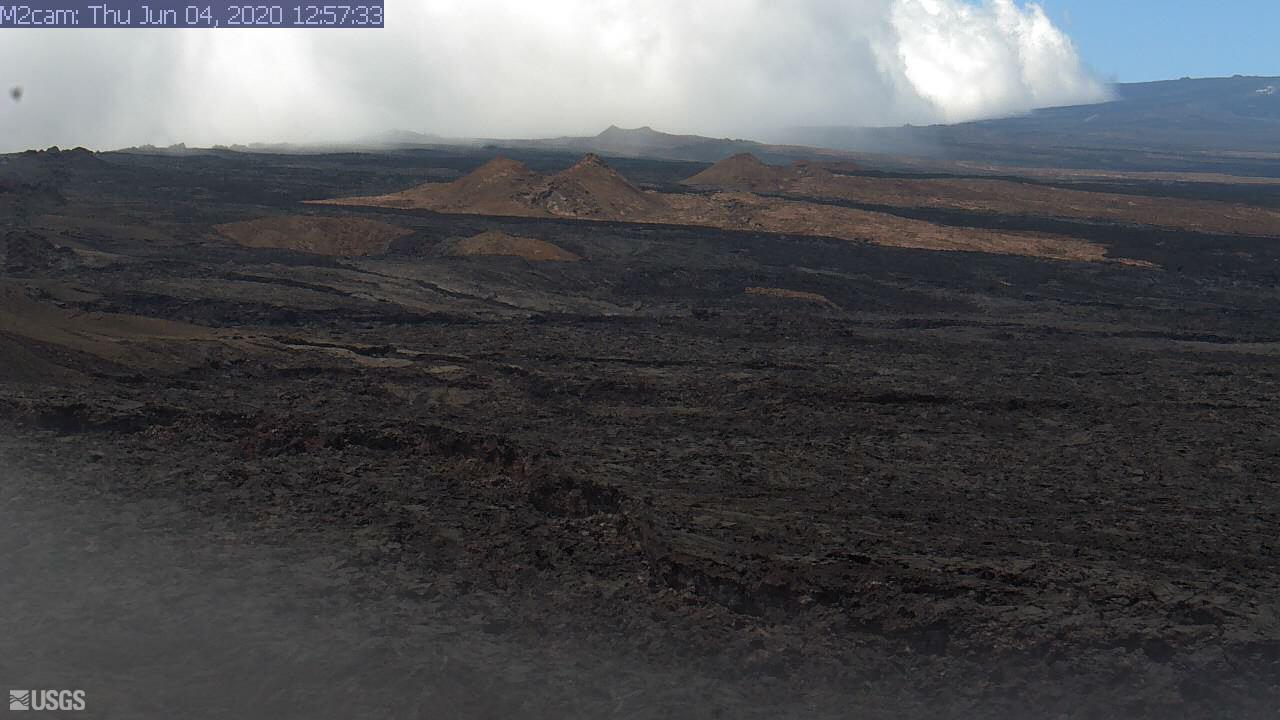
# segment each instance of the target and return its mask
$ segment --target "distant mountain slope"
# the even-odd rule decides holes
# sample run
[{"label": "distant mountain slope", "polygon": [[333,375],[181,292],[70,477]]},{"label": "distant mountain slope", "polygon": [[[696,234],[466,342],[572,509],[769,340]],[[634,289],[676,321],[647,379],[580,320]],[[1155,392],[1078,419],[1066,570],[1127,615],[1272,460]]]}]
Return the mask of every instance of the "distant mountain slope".
[{"label": "distant mountain slope", "polygon": [[[852,162],[844,171],[1010,173],[1007,168],[1159,173],[1173,175],[1191,173],[1280,178],[1280,77],[1240,77],[1188,80],[1116,85],[1116,99],[1105,103],[1037,110],[1023,116],[951,125],[880,128],[850,127],[813,127],[782,130],[767,139],[773,143],[662,132],[647,126],[631,129],[612,126],[597,135],[540,139],[495,139],[449,138],[406,131],[394,131],[338,144],[233,146],[225,149],[256,152],[327,152],[335,150],[416,149],[438,146],[478,147],[527,158],[537,154],[593,154],[622,159],[647,159],[713,163],[747,153],[773,166],[811,159],[835,170],[833,163]],[[744,166],[719,169],[740,176],[733,182],[715,181],[711,185],[748,189],[771,178],[746,178],[775,171]],[[177,146],[163,150],[148,147],[132,149],[137,152],[188,155],[209,152]]]},{"label": "distant mountain slope", "polygon": [[1038,110],[1024,116],[944,126],[885,128],[800,128],[783,134],[784,141],[853,151],[910,154],[953,159],[1098,167],[1206,169],[1229,165],[1241,173],[1274,175],[1280,172],[1280,77],[1240,77],[1196,79],[1117,85],[1115,100],[1099,104]]},{"label": "distant mountain slope", "polygon": [[1280,77],[1241,77],[1194,79],[1117,85],[1115,99],[1107,103],[1037,110],[1023,116],[951,125],[888,128],[818,127],[789,129],[769,138],[778,144],[663,133],[648,127],[633,129],[611,127],[596,136],[516,141],[493,141],[502,147],[598,153],[615,157],[640,157],[714,162],[746,152],[771,162],[784,163],[803,158],[852,152],[1010,165],[1140,171],[1203,172],[1280,177]]},{"label": "distant mountain slope", "polygon": [[1110,103],[1040,110],[1026,117],[981,122],[956,127],[958,132],[1010,137],[1021,140],[1102,147],[1255,151],[1280,153],[1280,78],[1241,78],[1182,80],[1117,86],[1118,99]]}]

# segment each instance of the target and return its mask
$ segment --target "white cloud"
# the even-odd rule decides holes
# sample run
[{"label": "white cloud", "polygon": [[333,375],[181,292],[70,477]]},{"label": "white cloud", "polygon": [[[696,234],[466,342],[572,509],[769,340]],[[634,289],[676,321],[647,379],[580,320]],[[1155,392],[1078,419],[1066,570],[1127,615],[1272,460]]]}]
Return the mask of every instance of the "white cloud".
[{"label": "white cloud", "polygon": [[146,142],[195,144],[341,138],[395,127],[463,136],[526,136],[594,132],[612,123],[718,135],[751,136],[780,126],[920,123],[971,119],[1020,112],[1033,107],[1103,99],[1107,89],[1083,68],[1072,44],[1038,6],[991,0],[976,5],[964,0],[511,0],[401,0],[389,4],[386,30],[318,31],[9,31],[0,50],[0,81],[25,87],[22,102],[5,102],[0,115],[0,145],[9,150],[51,144],[109,147]]}]

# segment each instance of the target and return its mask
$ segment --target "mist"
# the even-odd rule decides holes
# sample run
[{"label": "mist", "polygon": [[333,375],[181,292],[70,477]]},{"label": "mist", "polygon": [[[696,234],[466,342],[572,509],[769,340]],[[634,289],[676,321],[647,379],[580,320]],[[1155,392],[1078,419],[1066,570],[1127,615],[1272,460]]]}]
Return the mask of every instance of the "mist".
[{"label": "mist", "polygon": [[0,102],[0,150],[57,145],[104,149],[138,144],[342,141],[396,128],[456,137],[535,137],[595,133],[611,124],[722,136],[763,138],[788,126],[926,124],[1004,116],[1039,107],[1106,100],[1109,88],[1085,67],[1069,37],[1037,5],[1006,0],[797,0],[786,3],[757,0],[547,0],[533,3],[492,0],[427,0],[416,3],[389,3],[386,30],[104,30],[9,30],[0,49],[0,84],[23,87],[22,98]]}]

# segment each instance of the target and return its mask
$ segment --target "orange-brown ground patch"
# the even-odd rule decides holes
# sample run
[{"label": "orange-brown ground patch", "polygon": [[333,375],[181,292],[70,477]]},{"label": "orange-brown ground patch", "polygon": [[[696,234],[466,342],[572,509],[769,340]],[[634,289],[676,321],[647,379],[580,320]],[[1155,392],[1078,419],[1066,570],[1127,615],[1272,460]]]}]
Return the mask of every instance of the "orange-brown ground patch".
[{"label": "orange-brown ground patch", "polygon": [[0,282],[0,364],[11,381],[63,380],[77,382],[90,380],[73,368],[84,363],[81,357],[121,367],[160,369],[181,369],[200,362],[199,356],[217,344],[225,344],[221,334],[208,328],[160,319],[98,312],[86,313],[67,309],[45,298],[67,293],[73,296],[78,292],[69,288],[49,288],[39,291],[20,283]]},{"label": "orange-brown ground patch", "polygon": [[996,179],[949,178],[907,179],[842,175],[829,172],[821,166],[796,165],[790,168],[767,166],[749,155],[727,159],[684,181],[692,186],[771,193],[810,198],[825,198],[904,208],[930,208],[1130,223],[1204,232],[1272,236],[1280,236],[1280,210],[1216,201],[1178,199],[1075,190]]},{"label": "orange-brown ground patch", "polygon": [[720,162],[681,182],[687,186],[728,190],[777,193],[800,182],[823,183],[834,176],[833,172],[854,172],[861,168],[852,163],[799,161],[785,167],[767,165],[749,153],[742,153]]},{"label": "orange-brown ground patch", "polygon": [[726,159],[683,181],[687,185],[701,187],[711,187],[723,189],[757,191],[772,191],[791,178],[788,169],[767,165],[750,153],[742,153]]},{"label": "orange-brown ground patch", "polygon": [[385,252],[392,241],[412,233],[408,229],[382,222],[355,218],[341,218],[306,216],[285,216],[264,218],[215,226],[215,230],[223,236],[241,245],[259,248],[278,248],[331,256],[365,256]]},{"label": "orange-brown ground patch", "polygon": [[546,261],[575,262],[581,260],[579,256],[550,243],[537,239],[515,236],[496,231],[491,231],[458,241],[446,250],[447,254],[455,256],[512,256],[531,261]]},{"label": "orange-brown ground patch", "polygon": [[428,209],[444,213],[485,214],[515,216],[547,216],[546,212],[537,212],[526,199],[535,192],[535,187],[543,178],[520,162],[499,157],[464,177],[449,183],[426,183],[401,192],[384,195],[320,201],[316,204],[368,206],[415,209]]},{"label": "orange-brown ground patch", "polygon": [[588,155],[570,169],[548,176],[537,175],[522,163],[499,157],[470,174],[450,183],[427,183],[402,192],[386,195],[317,201],[322,204],[424,209],[447,213],[498,215],[528,217],[565,217],[586,219],[646,222],[662,217],[666,211],[661,195],[643,191],[608,166],[597,155]]},{"label": "orange-brown ground patch", "polygon": [[809,292],[767,287],[749,287],[744,291],[748,295],[802,301],[817,304],[832,309],[839,309],[836,304],[821,294]]},{"label": "orange-brown ground patch", "polygon": [[555,216],[618,221],[646,221],[663,215],[667,209],[661,195],[643,191],[607,165],[597,155],[591,154],[570,168],[549,178],[539,187],[538,194],[534,199],[538,206]]},{"label": "orange-brown ground patch", "polygon": [[722,228],[825,237],[868,242],[886,246],[943,251],[980,252],[1040,257],[1059,260],[1099,262],[1108,260],[1105,246],[1079,239],[1043,233],[1019,233],[970,228],[957,228],[880,213],[814,203],[766,197],[743,192],[714,194],[710,196],[672,196],[683,222]]},{"label": "orange-brown ground patch", "polygon": [[[323,204],[426,209],[438,212],[529,217],[563,217],[607,221],[695,225],[724,229],[821,236],[907,248],[1011,254],[1072,261],[1108,261],[1105,246],[1065,236],[951,227],[892,215],[794,199],[767,197],[746,191],[699,194],[661,193],[639,189],[591,154],[571,168],[551,176],[538,176],[522,164],[501,157],[453,183],[430,183],[389,195],[314,201]],[[702,180],[717,179],[763,192],[804,183],[824,183],[839,178],[821,164],[798,163],[788,168],[771,168],[750,156],[735,156]]]}]

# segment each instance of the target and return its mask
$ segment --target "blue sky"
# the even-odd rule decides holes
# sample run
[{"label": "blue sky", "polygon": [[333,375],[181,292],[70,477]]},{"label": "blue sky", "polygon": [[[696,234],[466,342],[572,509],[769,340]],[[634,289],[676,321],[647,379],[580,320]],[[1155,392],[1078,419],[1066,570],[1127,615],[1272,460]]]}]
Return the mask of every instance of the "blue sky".
[{"label": "blue sky", "polygon": [[1072,37],[1086,63],[1106,79],[1129,82],[1180,78],[1184,76],[1280,75],[1280,0],[1070,0],[1039,0],[1056,23]]}]

